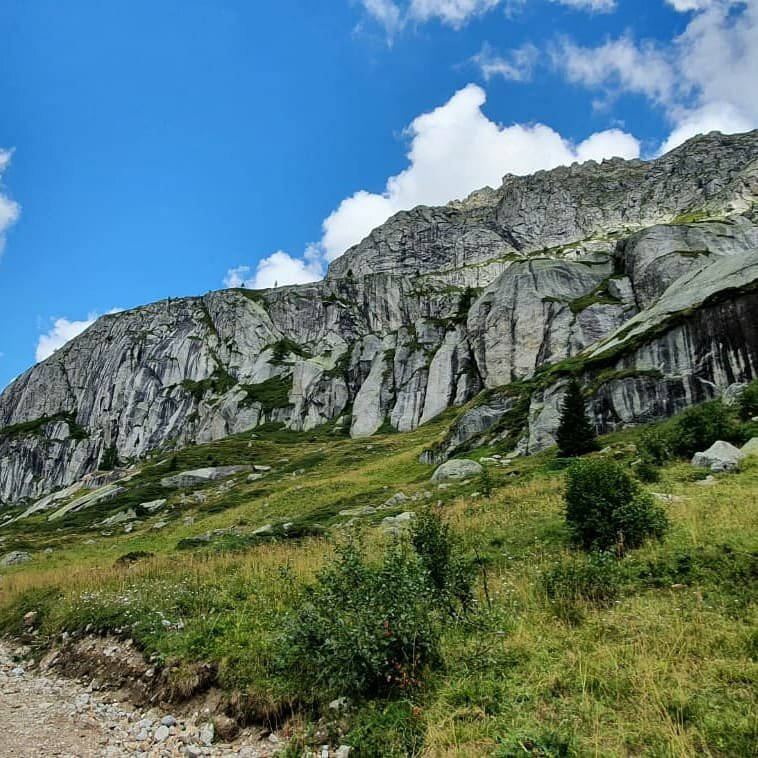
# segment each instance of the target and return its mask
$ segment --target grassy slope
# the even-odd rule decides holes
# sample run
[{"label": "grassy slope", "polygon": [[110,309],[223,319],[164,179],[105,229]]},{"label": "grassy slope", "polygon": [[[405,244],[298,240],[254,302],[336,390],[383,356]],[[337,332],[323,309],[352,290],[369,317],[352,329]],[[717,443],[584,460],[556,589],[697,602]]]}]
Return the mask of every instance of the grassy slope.
[{"label": "grassy slope", "polygon": [[[755,579],[758,490],[758,462],[750,460],[739,474],[719,475],[715,487],[697,486],[687,464],[670,466],[653,490],[680,496],[666,505],[674,529],[663,544],[644,547],[624,560],[625,592],[610,608],[578,608],[581,622],[568,625],[554,614],[542,588],[542,574],[570,553],[562,518],[562,471],[550,452],[515,464],[511,469],[491,469],[492,496],[471,498],[480,481],[439,491],[428,484],[431,468],[418,463],[418,454],[445,431],[445,418],[411,433],[387,435],[361,441],[334,437],[327,428],[306,436],[269,431],[252,441],[248,435],[185,450],[140,474],[131,485],[154,493],[167,469],[230,463],[265,463],[275,467],[265,479],[248,485],[242,475],[227,492],[215,484],[203,489],[204,503],[171,492],[168,510],[145,519],[132,535],[113,527],[111,537],[85,527],[96,519],[90,511],[50,525],[43,516],[5,528],[3,550],[30,549],[35,560],[6,570],[0,588],[0,631],[19,632],[24,611],[40,612],[42,636],[50,640],[65,629],[119,630],[165,661],[217,661],[223,686],[247,693],[250,711],[258,716],[285,711],[294,694],[271,673],[272,645],[283,613],[298,600],[302,587],[331,556],[331,540],[341,536],[339,509],[384,502],[394,492],[433,492],[471,556],[478,553],[485,569],[493,607],[489,610],[479,582],[479,611],[468,624],[450,625],[444,641],[445,669],[432,674],[424,691],[394,701],[362,704],[352,713],[349,741],[364,754],[484,755],[563,754],[596,755],[748,755],[758,749],[755,686],[758,678]],[[327,537],[256,544],[250,534],[257,526],[280,519],[331,526]],[[221,536],[195,550],[175,550],[178,541],[235,524],[242,534]],[[416,502],[366,518],[368,550],[378,550],[384,538],[372,528],[384,515],[420,507]],[[156,556],[125,567],[114,565],[119,555],[144,550]],[[634,431],[607,438],[623,458]],[[124,506],[117,502],[104,505],[103,516]],[[160,519],[169,523],[158,531],[151,527]]]}]

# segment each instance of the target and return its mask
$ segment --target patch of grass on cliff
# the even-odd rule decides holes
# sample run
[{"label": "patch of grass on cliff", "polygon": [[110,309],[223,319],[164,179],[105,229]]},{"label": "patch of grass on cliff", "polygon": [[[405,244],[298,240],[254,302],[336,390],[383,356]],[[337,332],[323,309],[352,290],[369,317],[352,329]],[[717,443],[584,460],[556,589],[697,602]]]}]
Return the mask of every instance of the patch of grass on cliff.
[{"label": "patch of grass on cliff", "polygon": [[569,307],[573,314],[577,314],[593,305],[600,304],[619,304],[621,301],[616,297],[610,294],[608,288],[610,278],[604,280],[599,284],[590,292],[569,302]]},{"label": "patch of grass on cliff", "polygon": [[263,412],[267,413],[279,408],[284,408],[292,405],[289,399],[289,395],[293,385],[292,375],[272,377],[258,384],[244,384],[240,387],[246,392],[247,396],[242,405],[260,404]]},{"label": "patch of grass on cliff", "polygon": [[86,429],[76,422],[76,412],[73,411],[69,412],[60,412],[49,416],[45,415],[30,421],[4,427],[0,431],[0,437],[11,438],[15,438],[29,436],[41,435],[47,425],[51,423],[62,422],[68,424],[71,438],[75,440],[81,440],[86,439],[89,435]]}]

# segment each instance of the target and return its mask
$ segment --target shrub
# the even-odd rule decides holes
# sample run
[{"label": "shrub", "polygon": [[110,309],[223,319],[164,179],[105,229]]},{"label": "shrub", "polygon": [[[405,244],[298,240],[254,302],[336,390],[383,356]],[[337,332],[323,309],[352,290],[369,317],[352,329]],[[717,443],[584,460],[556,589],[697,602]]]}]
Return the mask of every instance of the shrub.
[{"label": "shrub", "polygon": [[748,384],[740,396],[738,405],[740,418],[746,422],[758,415],[758,379]]},{"label": "shrub", "polygon": [[278,660],[284,674],[290,676],[293,686],[307,697],[321,697],[325,695],[378,695],[420,684],[428,668],[438,662],[440,657],[441,617],[426,568],[418,555],[402,543],[387,551],[380,565],[370,565],[362,558],[354,544],[350,543],[339,551],[336,563],[323,571],[307,591],[299,608],[285,619],[283,633],[278,642]]},{"label": "shrub", "polygon": [[567,392],[562,405],[559,425],[556,436],[561,456],[566,457],[577,457],[598,449],[595,430],[587,415],[582,392],[576,380],[572,379],[568,386]]},{"label": "shrub", "polygon": [[654,463],[647,459],[643,458],[635,467],[634,471],[637,477],[641,482],[648,483],[658,482],[660,479],[660,469]]},{"label": "shrub", "polygon": [[571,623],[577,623],[582,617],[581,603],[603,606],[610,604],[618,597],[622,578],[621,570],[613,555],[607,552],[595,552],[585,556],[567,558],[553,566],[543,577],[543,586],[553,609],[560,618]]},{"label": "shrub", "polygon": [[719,400],[715,400],[690,408],[677,418],[671,430],[670,443],[674,453],[683,457],[690,457],[696,452],[705,450],[718,440],[732,441],[738,439],[739,433],[734,412]]},{"label": "shrub", "polygon": [[673,456],[672,444],[669,434],[659,428],[651,428],[643,431],[638,447],[642,460],[646,461],[657,466],[663,465],[669,461]]},{"label": "shrub", "polygon": [[566,520],[575,541],[585,549],[614,550],[621,553],[626,549],[638,547],[649,537],[661,538],[666,531],[667,521],[664,511],[656,503],[653,497],[647,493],[615,462],[600,459],[575,462],[568,470],[566,496]]},{"label": "shrub", "polygon": [[472,583],[473,575],[469,568],[455,550],[455,542],[449,528],[449,524],[443,522],[438,510],[427,509],[419,514],[418,518],[413,522],[411,532],[411,543],[427,571],[433,589],[450,611],[454,614],[458,604],[464,611],[470,608],[473,599]]}]

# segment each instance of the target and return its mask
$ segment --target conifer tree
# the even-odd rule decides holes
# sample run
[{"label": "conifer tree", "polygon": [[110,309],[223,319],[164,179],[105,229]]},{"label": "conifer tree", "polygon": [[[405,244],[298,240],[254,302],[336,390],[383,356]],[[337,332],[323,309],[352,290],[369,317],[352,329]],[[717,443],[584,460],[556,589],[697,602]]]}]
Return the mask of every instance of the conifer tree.
[{"label": "conifer tree", "polygon": [[586,413],[584,399],[579,385],[576,380],[572,379],[569,384],[562,406],[559,426],[556,437],[561,457],[576,457],[597,450],[596,432]]}]

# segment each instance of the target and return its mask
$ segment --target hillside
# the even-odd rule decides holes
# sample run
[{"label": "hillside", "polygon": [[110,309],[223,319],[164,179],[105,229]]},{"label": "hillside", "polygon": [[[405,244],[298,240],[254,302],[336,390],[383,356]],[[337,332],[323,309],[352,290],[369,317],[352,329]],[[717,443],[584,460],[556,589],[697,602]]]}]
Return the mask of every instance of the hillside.
[{"label": "hillside", "polygon": [[[589,163],[516,178],[448,206],[400,212],[334,263],[323,282],[263,291],[235,289],[155,303],[104,318],[11,384],[0,397],[0,676],[24,710],[9,727],[9,746],[25,745],[25,730],[39,712],[52,724],[82,724],[53,743],[81,755],[225,755],[339,758],[402,756],[738,756],[758,754],[758,638],[758,140],[757,133],[700,136],[655,161]],[[561,417],[600,435],[581,457],[556,446]],[[563,409],[565,397],[574,398],[574,418]],[[702,461],[714,443],[721,459]]]},{"label": "hillside", "polygon": [[[651,542],[612,565],[602,564],[601,596],[581,583],[587,560],[572,549],[563,516],[564,462],[553,451],[507,461],[491,448],[472,449],[470,458],[484,461],[486,473],[446,482],[429,481],[434,467],[418,462],[422,450],[443,437],[449,418],[443,417],[419,430],[355,440],[331,426],[306,435],[270,427],[158,457],[134,472],[112,499],[70,509],[83,492],[60,498],[54,508],[11,523],[2,530],[3,553],[26,556],[5,568],[0,591],[0,629],[40,650],[63,647],[54,667],[104,688],[115,687],[142,713],[192,713],[209,706],[216,724],[265,725],[291,744],[292,754],[327,743],[351,745],[356,755],[614,755],[748,755],[758,744],[754,712],[758,473],[755,457],[745,460],[739,472],[711,475],[677,459],[666,464],[652,489],[663,504],[672,527],[664,542]],[[305,589],[320,569],[339,565],[335,547],[357,537],[375,561],[405,530],[408,512],[419,517],[430,505],[439,509],[459,539],[461,553],[477,579],[473,611],[444,627],[441,665],[427,673],[423,687],[402,688],[388,697],[350,698],[349,711],[338,715],[326,704],[349,691],[349,681],[322,684],[315,694],[297,677],[289,678],[277,656],[288,615],[310,596]],[[640,428],[605,437],[599,458],[611,458],[626,467],[639,456]],[[231,466],[220,479],[203,482],[180,475],[200,466]],[[127,637],[145,656],[145,663],[119,663]],[[152,736],[144,744],[125,739],[124,751],[150,748]]]}]

